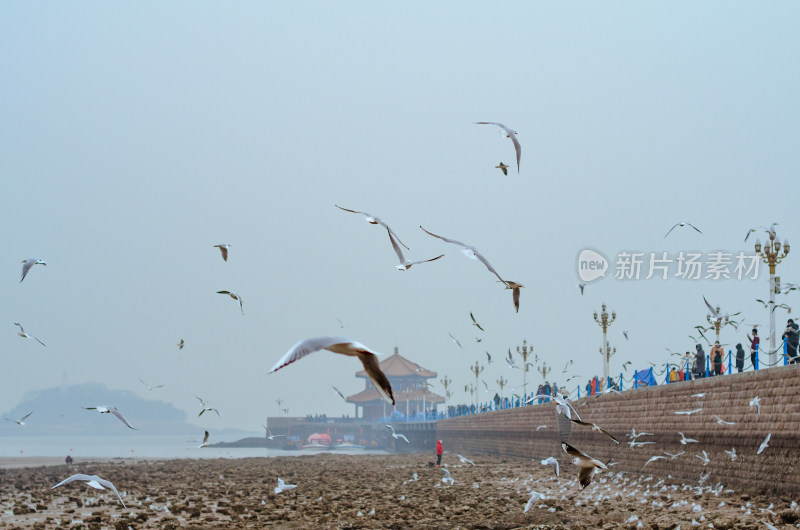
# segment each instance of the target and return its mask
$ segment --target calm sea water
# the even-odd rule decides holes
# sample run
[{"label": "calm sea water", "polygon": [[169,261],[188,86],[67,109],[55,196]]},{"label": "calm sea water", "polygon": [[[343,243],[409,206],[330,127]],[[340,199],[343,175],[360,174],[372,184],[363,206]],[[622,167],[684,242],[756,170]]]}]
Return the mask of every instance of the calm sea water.
[{"label": "calm sea water", "polygon": [[[143,435],[136,434],[125,436],[7,436],[0,438],[0,457],[65,457],[69,455],[77,459],[84,459],[93,457],[114,458],[156,458],[163,459],[186,458],[235,458],[258,457],[297,456],[325,452],[316,450],[285,450],[261,448],[222,448],[206,447],[198,450],[199,441],[189,443],[190,437],[171,435]],[[348,451],[329,451],[333,453],[360,454],[389,454],[384,451],[370,450],[350,450]],[[211,443],[224,441],[229,442],[242,438],[242,435],[222,440],[210,440]]]}]

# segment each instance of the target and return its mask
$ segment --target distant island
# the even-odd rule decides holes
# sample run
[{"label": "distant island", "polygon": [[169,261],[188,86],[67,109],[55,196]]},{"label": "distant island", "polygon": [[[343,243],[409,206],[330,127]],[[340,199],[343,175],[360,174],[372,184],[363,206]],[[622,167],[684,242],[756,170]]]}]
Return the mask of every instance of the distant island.
[{"label": "distant island", "polygon": [[[131,431],[123,423],[113,416],[82,409],[88,406],[116,406],[129,422],[142,433],[160,435],[195,433],[202,428],[187,422],[187,414],[166,401],[144,399],[135,393],[127,390],[110,389],[102,384],[92,382],[57,388],[51,388],[27,393],[20,404],[8,411],[2,413],[3,419],[0,423],[0,435],[42,435],[65,434],[100,435],[122,435]],[[33,411],[23,427],[12,422]],[[238,431],[225,429],[230,432]]]}]

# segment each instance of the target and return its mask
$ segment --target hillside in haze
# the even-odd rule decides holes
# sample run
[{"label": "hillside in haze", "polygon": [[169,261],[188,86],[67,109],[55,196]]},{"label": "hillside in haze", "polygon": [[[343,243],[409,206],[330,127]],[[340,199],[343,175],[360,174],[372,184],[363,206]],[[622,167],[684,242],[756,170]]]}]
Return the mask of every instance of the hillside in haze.
[{"label": "hillside in haze", "polygon": [[[97,406],[115,406],[127,420],[143,434],[180,434],[198,431],[198,426],[187,422],[187,414],[165,401],[144,399],[130,391],[110,389],[99,383],[93,382],[59,388],[50,388],[27,393],[20,404],[2,414],[3,420],[0,424],[0,435],[22,434],[27,435],[61,434],[110,435],[122,435],[133,432],[112,414],[103,414],[82,408]],[[34,412],[26,421],[23,427],[5,419],[16,420],[30,412]],[[197,423],[213,430],[214,417],[205,421],[205,414]]]}]

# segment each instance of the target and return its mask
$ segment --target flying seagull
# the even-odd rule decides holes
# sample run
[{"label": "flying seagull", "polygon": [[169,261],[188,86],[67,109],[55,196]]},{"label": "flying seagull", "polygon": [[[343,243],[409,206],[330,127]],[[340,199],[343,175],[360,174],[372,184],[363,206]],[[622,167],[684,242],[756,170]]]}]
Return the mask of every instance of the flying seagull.
[{"label": "flying seagull", "polygon": [[627,330],[623,330],[623,335],[627,341],[628,339],[629,341],[628,332]]},{"label": "flying seagull", "polygon": [[653,436],[653,434],[651,433],[642,432],[638,433],[636,432],[635,428],[632,428],[632,431],[626,435],[629,439],[635,440],[642,436]]},{"label": "flying seagull", "polygon": [[84,409],[89,410],[95,410],[100,413],[111,413],[121,421],[129,428],[133,430],[139,430],[132,426],[123,416],[116,407],[97,406],[95,407],[83,407]]},{"label": "flying seagull", "polygon": [[235,293],[225,290],[221,290],[223,291],[217,291],[218,294],[222,294],[227,295],[234,299],[238,301],[240,306],[240,310],[243,316],[243,309],[242,300],[241,296]]},{"label": "flying seagull", "polygon": [[723,425],[735,425],[735,422],[732,422],[726,421],[720,418],[720,417],[716,415],[713,417],[715,417],[718,424]]},{"label": "flying seagull", "polygon": [[46,263],[42,260],[34,258],[30,258],[22,261],[22,273],[20,283],[22,282],[32,267],[36,264],[40,264],[46,266]]},{"label": "flying seagull", "polygon": [[41,344],[41,345],[46,346],[41,340],[36,337],[25,332],[24,328],[22,327],[20,323],[16,322],[13,324],[17,325],[20,329],[20,332],[17,334],[21,337],[26,338],[32,338],[34,339]]},{"label": "flying seagull", "polygon": [[267,438],[270,440],[272,440],[278,437],[284,437],[287,435],[273,435],[269,429],[265,426],[261,426],[265,429]]},{"label": "flying seagull", "polygon": [[26,425],[24,421],[26,419],[34,412],[32,411],[30,412],[19,419],[15,420],[13,420],[6,418],[7,421],[12,421],[18,425],[22,426]]},{"label": "flying seagull", "polygon": [[710,462],[710,460],[705,450],[704,451],[703,449],[701,454],[694,455],[702,461],[703,465],[703,466],[707,466]]},{"label": "flying seagull", "polygon": [[392,437],[395,439],[401,439],[405,441],[406,443],[410,443],[406,436],[402,434],[398,433],[395,432],[394,428],[390,425],[385,425],[391,432]]},{"label": "flying seagull", "polygon": [[685,445],[689,443],[698,443],[698,441],[694,439],[688,438],[686,438],[684,434],[682,432],[678,432],[678,433],[681,437],[680,444]]},{"label": "flying seagull", "polygon": [[527,502],[523,513],[527,513],[533,506],[536,501],[540,499],[543,500],[546,498],[544,494],[535,491],[531,491],[531,496]]},{"label": "flying seagull", "polygon": [[643,465],[642,470],[650,463],[657,460],[662,459],[664,459],[668,458],[666,456],[656,455],[652,457]]},{"label": "flying seagull", "polygon": [[366,373],[383,399],[395,405],[390,382],[381,369],[375,353],[362,344],[347,338],[334,336],[332,337],[318,337],[305,339],[294,345],[272,368],[269,373],[273,372],[314,352],[324,349],[339,354],[358,357],[362,364]]},{"label": "flying seagull", "polygon": [[749,402],[749,406],[751,407],[755,407],[757,411],[757,414],[760,414],[760,401],[758,396],[756,396]]},{"label": "flying seagull", "polygon": [[518,283],[513,281],[506,281],[506,289],[512,289],[512,297],[513,303],[517,312],[519,311],[520,299],[520,288],[524,287],[524,285]]},{"label": "flying seagull", "polygon": [[109,488],[115,493],[123,507],[126,508],[126,507],[119,493],[114,485],[110,481],[103,479],[96,475],[74,474],[51,488],[54,489],[65,484],[75,481],[83,481],[87,482],[87,485],[95,489],[102,490]]},{"label": "flying seagull", "polygon": [[222,417],[221,416],[219,412],[216,408],[209,407],[205,407],[199,412],[198,417],[202,416],[205,412],[211,412],[211,411],[215,412],[218,416],[218,417]]},{"label": "flying seagull", "polygon": [[274,489],[274,493],[278,494],[284,491],[296,488],[297,486],[293,484],[287,484],[280,478],[278,478],[278,484],[276,488]]},{"label": "flying seagull", "polygon": [[227,262],[228,258],[228,250],[231,245],[227,244],[217,244],[219,245],[214,245],[215,248],[219,248],[222,256],[223,260]]},{"label": "flying seagull", "polygon": [[589,427],[594,431],[604,434],[617,444],[620,444],[619,440],[607,431],[601,428],[595,424],[590,422],[584,422],[578,419],[570,419],[573,423],[584,426]]},{"label": "flying seagull", "polygon": [[463,350],[464,349],[460,342],[451,334],[453,333],[448,332],[449,335],[451,339],[457,346]]},{"label": "flying seagull", "polygon": [[735,461],[737,457],[737,456],[735,448],[734,446],[731,451],[725,450],[724,452],[730,457],[732,461]]},{"label": "flying seagull", "polygon": [[459,454],[456,454],[456,455],[462,463],[467,463],[473,465],[471,466],[475,466],[475,463],[471,460]]},{"label": "flying seagull", "polygon": [[474,316],[472,312],[470,310],[470,316],[472,320],[474,326],[475,326],[482,331],[485,331],[477,321]]},{"label": "flying seagull", "polygon": [[766,449],[768,447],[768,443],[771,437],[771,433],[768,433],[768,434],[765,439],[761,444],[756,454],[761,454],[765,448]]},{"label": "flying seagull", "polygon": [[151,390],[164,387],[164,385],[150,386],[146,383],[140,378],[139,377],[139,381],[145,386],[148,391],[152,391]]},{"label": "flying seagull", "polygon": [[686,222],[680,222],[673,225],[664,237],[665,238],[677,227],[681,227],[688,226],[692,228],[698,232],[698,233],[702,234],[702,232],[696,227],[690,223]]},{"label": "flying seagull", "polygon": [[562,442],[562,448],[565,452],[574,457],[571,462],[580,468],[579,475],[579,482],[582,490],[591,483],[593,475],[597,469],[608,469],[606,465],[599,461],[581,452],[567,443]]},{"label": "flying seagull", "polygon": [[485,352],[487,356],[487,364],[491,364],[493,362],[492,359],[492,358],[488,351],[485,351]]},{"label": "flying seagull", "polygon": [[501,123],[495,122],[473,122],[476,124],[484,124],[495,125],[501,128],[506,133],[506,137],[510,138],[513,143],[515,149],[516,155],[516,159],[519,173],[520,160],[521,154],[521,147],[519,142],[517,138],[517,132],[507,127]]},{"label": "flying seagull", "polygon": [[414,265],[437,260],[443,257],[445,254],[440,254],[439,256],[429,259],[412,262],[408,261],[404,256],[400,248],[397,243],[398,239],[397,241],[393,236],[391,231],[387,231],[394,250],[400,262],[400,264],[394,267],[401,271],[410,269]]},{"label": "flying seagull", "polygon": [[629,445],[632,450],[641,445],[655,444],[655,442],[649,441],[644,441],[640,442],[636,440],[632,440],[628,442]]},{"label": "flying seagull", "polygon": [[476,248],[456,240],[446,238],[429,232],[420,225],[420,227],[423,231],[432,236],[440,239],[448,243],[454,244],[462,247],[461,252],[471,259],[476,259],[482,262],[487,268],[491,272],[497,276],[502,283],[507,284],[491,265],[485,257],[481,254],[480,254]]},{"label": "flying seagull", "polygon": [[454,479],[452,478],[450,473],[445,467],[439,468],[444,472],[445,476],[441,479],[443,483],[448,483],[452,486],[454,483]]},{"label": "flying seagull", "polygon": [[179,343],[177,345],[179,349],[180,350],[184,348],[185,344],[184,339],[181,338]]},{"label": "flying seagull", "polygon": [[206,429],[204,436],[203,441],[202,439],[201,445],[198,446],[198,448],[203,448],[208,446],[209,434],[209,433]]},{"label": "flying seagull", "polygon": [[559,474],[559,465],[558,460],[551,456],[547,458],[540,461],[541,465],[547,465],[551,466],[554,471],[555,474],[558,478]]},{"label": "flying seagull", "polygon": [[682,452],[674,454],[665,451],[664,454],[670,457],[671,460],[673,460],[677,458],[685,453],[685,451],[680,451]]},{"label": "flying seagull", "polygon": [[[399,242],[402,246],[408,250],[409,248],[402,242],[394,231],[384,221],[377,217],[365,212],[357,211],[345,208],[335,205],[338,208],[344,211],[355,213],[363,215],[365,219],[368,223],[381,226],[387,229],[389,235]],[[403,261],[403,258],[400,260]]]},{"label": "flying seagull", "polygon": [[501,171],[505,174],[503,175],[507,175],[507,169],[509,166],[505,164],[501,161],[495,168],[501,169]]},{"label": "flying seagull", "polygon": [[580,289],[581,295],[584,295],[584,291],[586,286],[586,283],[580,283],[576,286]]},{"label": "flying seagull", "polygon": [[341,391],[334,386],[332,384],[332,387],[336,393],[337,394],[344,400],[346,401],[346,398]]}]

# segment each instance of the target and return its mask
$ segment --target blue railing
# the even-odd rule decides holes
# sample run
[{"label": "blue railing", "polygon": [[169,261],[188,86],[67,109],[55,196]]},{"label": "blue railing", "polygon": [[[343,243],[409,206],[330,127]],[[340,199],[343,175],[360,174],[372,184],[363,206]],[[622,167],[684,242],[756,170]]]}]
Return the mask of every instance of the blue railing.
[{"label": "blue railing", "polygon": [[[595,395],[603,388],[614,388],[620,391],[637,389],[642,385],[651,386],[650,382],[668,384],[694,379],[698,377],[697,371],[692,369],[694,362],[688,360],[684,363],[674,364],[667,363],[661,372],[654,367],[637,372],[629,379],[621,372],[618,378],[608,377],[603,386],[600,378],[595,380],[595,391],[589,383],[582,390],[580,385],[567,395],[568,399],[578,399],[583,395]],[[392,415],[373,420],[376,423],[415,422],[432,421],[483,413],[535,405],[548,402],[550,398],[537,396],[535,392],[525,394],[502,398],[497,401],[491,400],[484,402],[448,406],[445,411],[421,413],[406,415]],[[758,371],[762,366],[777,366],[781,360],[771,365],[760,360],[760,352],[758,343],[751,356],[751,368]],[[706,354],[701,377],[711,377],[713,373],[710,356]],[[783,352],[782,357],[783,365],[789,364],[790,358],[787,341],[784,337],[782,346]],[[727,373],[731,375],[735,359],[730,349],[727,353]],[[670,374],[673,368],[676,370],[676,381],[670,381]],[[559,395],[565,395],[560,390]]]}]

